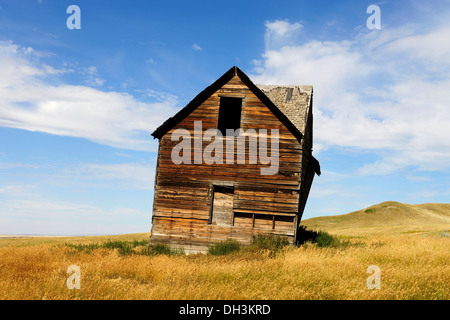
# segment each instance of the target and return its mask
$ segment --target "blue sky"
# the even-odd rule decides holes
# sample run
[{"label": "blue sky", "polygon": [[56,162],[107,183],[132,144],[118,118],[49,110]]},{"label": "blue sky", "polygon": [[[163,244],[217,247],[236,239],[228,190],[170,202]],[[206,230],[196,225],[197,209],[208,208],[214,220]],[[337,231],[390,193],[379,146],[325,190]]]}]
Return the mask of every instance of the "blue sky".
[{"label": "blue sky", "polygon": [[[314,86],[314,154],[321,163],[322,175],[315,178],[303,218],[346,213],[388,200],[410,203],[450,202],[450,54],[450,1],[226,1],[130,1],[0,0],[0,234],[114,234],[150,231],[157,141],[150,136],[151,132],[235,64],[257,84],[310,84]],[[381,29],[368,29],[366,9],[371,3],[380,6]],[[66,22],[70,15],[65,11],[73,3],[81,8],[81,29],[67,29]]]}]

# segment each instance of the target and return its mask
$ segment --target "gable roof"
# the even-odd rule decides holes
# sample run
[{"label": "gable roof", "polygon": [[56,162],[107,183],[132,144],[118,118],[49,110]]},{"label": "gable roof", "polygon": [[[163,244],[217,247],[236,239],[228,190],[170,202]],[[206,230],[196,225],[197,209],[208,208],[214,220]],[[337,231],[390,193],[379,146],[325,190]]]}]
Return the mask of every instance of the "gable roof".
[{"label": "gable roof", "polygon": [[237,67],[235,66],[230,69],[216,81],[201,92],[182,109],[172,117],[168,119],[151,134],[155,138],[159,139],[200,105],[216,91],[224,85],[236,75],[240,78],[243,83],[264,103],[291,132],[300,142],[302,139],[312,95],[312,86],[290,86],[268,85],[256,85]]}]

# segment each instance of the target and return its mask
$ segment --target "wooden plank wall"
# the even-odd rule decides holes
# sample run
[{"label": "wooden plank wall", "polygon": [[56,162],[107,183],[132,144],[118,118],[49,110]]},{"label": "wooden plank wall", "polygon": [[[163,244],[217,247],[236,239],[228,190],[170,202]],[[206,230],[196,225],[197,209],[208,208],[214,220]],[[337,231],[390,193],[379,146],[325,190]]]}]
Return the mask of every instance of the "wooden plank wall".
[{"label": "wooden plank wall", "polygon": [[[239,77],[235,76],[176,126],[161,138],[155,182],[155,190],[151,237],[151,242],[161,242],[176,246],[183,246],[188,250],[205,250],[208,245],[231,238],[249,244],[253,235],[261,232],[287,235],[293,243],[296,230],[301,176],[302,149],[299,142],[265,105],[243,84]],[[241,125],[242,129],[278,129],[280,134],[279,147],[279,174],[264,176],[260,171],[262,164],[245,164],[225,164],[225,156],[223,164],[193,164],[194,153],[203,151],[192,148],[191,164],[174,164],[171,158],[172,148],[180,142],[171,140],[171,134],[176,128],[188,129],[194,138],[194,121],[202,121],[202,130],[216,129],[217,125],[220,97],[228,95],[244,97],[242,106]],[[212,185],[234,185],[234,211],[240,213],[233,222],[235,226],[225,226],[210,224]],[[246,152],[248,156],[248,141]],[[203,147],[210,144],[206,142]]]}]

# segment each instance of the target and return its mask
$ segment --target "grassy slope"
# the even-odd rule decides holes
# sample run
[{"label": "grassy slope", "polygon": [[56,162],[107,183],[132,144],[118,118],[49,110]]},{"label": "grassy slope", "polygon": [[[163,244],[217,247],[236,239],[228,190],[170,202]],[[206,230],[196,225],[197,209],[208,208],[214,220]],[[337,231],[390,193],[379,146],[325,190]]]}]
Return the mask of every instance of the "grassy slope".
[{"label": "grassy slope", "polygon": [[25,246],[46,244],[50,244],[52,245],[68,243],[75,244],[98,243],[103,243],[109,240],[114,241],[124,241],[143,240],[147,240],[151,237],[149,232],[147,233],[143,233],[125,234],[115,235],[93,236],[66,236],[50,237],[52,236],[42,237],[20,236],[16,237],[12,236],[8,236],[0,237],[0,247],[5,246]]},{"label": "grassy slope", "polygon": [[392,201],[388,201],[357,211],[342,215],[319,217],[305,220],[300,223],[310,229],[321,230],[325,230],[331,233],[339,235],[353,235],[357,236],[367,234],[419,233],[422,232],[438,232],[450,229],[450,204],[430,203],[414,205],[405,204]]},{"label": "grassy slope", "polygon": [[[242,252],[225,256],[200,255],[180,256],[166,256],[120,255],[117,249],[100,248],[89,252],[79,251],[57,243],[13,246],[0,246],[0,300],[7,299],[94,300],[135,299],[226,299],[251,299],[255,300],[270,299],[435,299],[449,300],[450,296],[450,267],[448,263],[449,237],[408,235],[373,236],[349,240],[354,244],[343,247],[321,248],[310,244],[298,247],[288,247],[278,254],[272,255],[268,252]],[[368,290],[367,285],[367,267],[375,264],[381,268],[381,290]],[[66,285],[68,277],[67,267],[75,264],[81,268],[81,290],[69,290]],[[78,242],[87,239],[73,238]],[[115,236],[106,239],[114,240]]]},{"label": "grassy slope", "polygon": [[[351,246],[323,248],[312,245],[290,247],[275,256],[265,252],[246,252],[224,256],[199,255],[183,256],[165,256],[120,255],[117,249],[100,248],[89,252],[79,251],[61,244],[100,243],[110,240],[131,241],[149,239],[149,233],[83,237],[55,237],[0,239],[0,299],[216,299],[437,299],[448,300],[450,292],[450,267],[448,263],[449,238],[436,235],[423,236],[409,233],[418,231],[439,232],[450,229],[450,205],[428,204],[410,206],[394,202],[387,202],[345,215],[310,219],[303,223],[310,227],[317,227],[336,234],[351,235],[373,234],[367,237],[349,239]],[[81,268],[81,290],[69,290],[66,285],[68,266],[75,264]],[[366,271],[369,265],[378,265],[381,270],[381,290],[369,290],[366,285],[368,275]]]},{"label": "grassy slope", "polygon": [[[358,236],[365,235],[384,235],[406,233],[441,232],[450,230],[450,204],[440,203],[429,203],[413,205],[405,204],[393,201],[387,201],[351,213],[340,215],[318,217],[304,220],[300,223],[309,229],[320,230],[325,230],[336,235]],[[69,242],[72,243],[101,243],[110,240],[120,240],[125,241],[149,239],[150,233],[144,233],[98,236],[62,237],[30,237],[24,236],[16,237],[10,236],[4,237],[0,237],[0,247],[12,245],[19,246],[42,244],[53,244]]]}]

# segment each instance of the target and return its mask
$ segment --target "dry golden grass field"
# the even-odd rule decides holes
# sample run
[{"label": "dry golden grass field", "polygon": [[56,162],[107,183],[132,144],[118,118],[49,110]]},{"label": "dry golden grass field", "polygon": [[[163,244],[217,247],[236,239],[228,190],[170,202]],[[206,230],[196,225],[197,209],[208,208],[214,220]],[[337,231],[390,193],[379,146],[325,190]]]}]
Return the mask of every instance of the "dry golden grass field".
[{"label": "dry golden grass field", "polygon": [[[338,237],[339,242],[334,245],[321,247],[314,243],[307,243],[298,247],[285,247],[278,251],[242,249],[238,252],[226,255],[197,254],[193,255],[142,254],[150,233],[113,236],[85,237],[0,238],[0,299],[83,299],[115,300],[120,299],[217,299],[296,300],[300,299],[427,300],[450,300],[450,224],[447,220],[450,216],[450,205],[431,205],[411,206],[390,202],[368,208],[348,215],[306,220],[303,224],[309,227],[317,226]],[[77,265],[80,269],[80,289],[69,289],[66,283],[69,276],[66,272],[69,265]],[[380,289],[367,288],[367,269],[371,264],[380,268]],[[134,241],[134,248],[126,252],[103,244],[114,241]],[[431,218],[425,221],[427,215]]]}]

